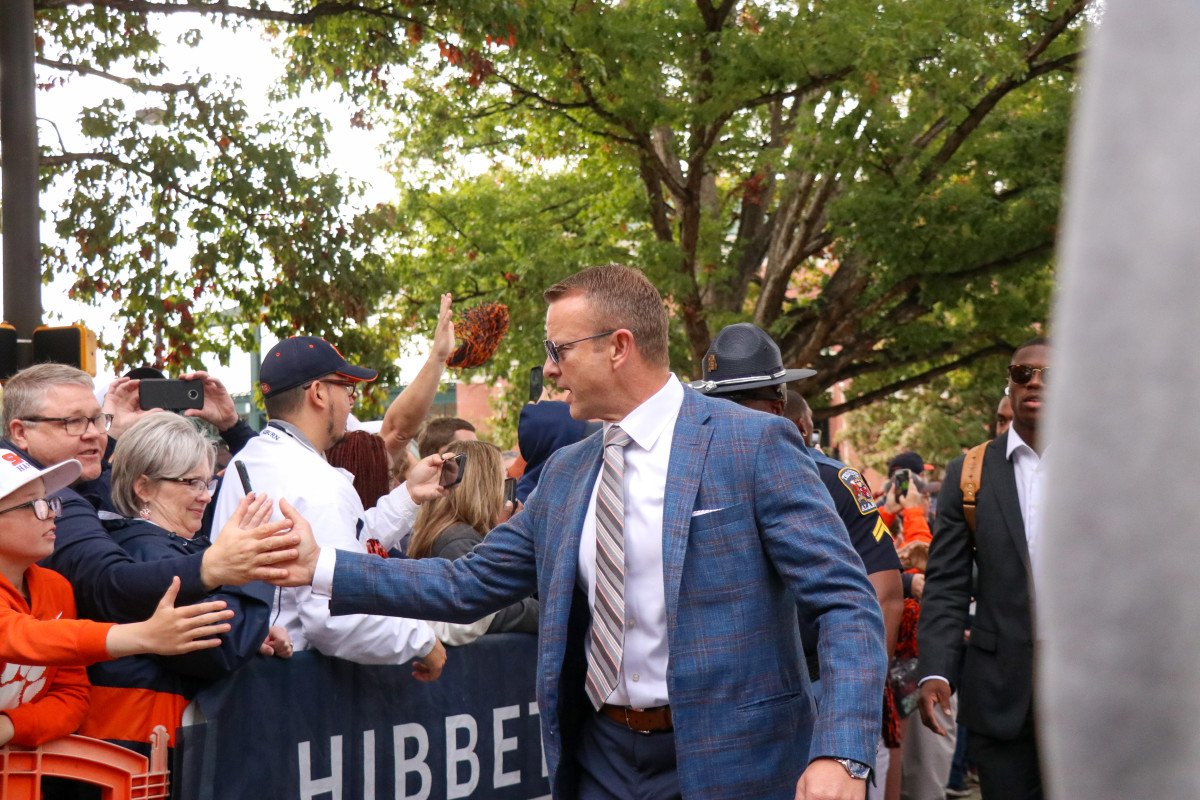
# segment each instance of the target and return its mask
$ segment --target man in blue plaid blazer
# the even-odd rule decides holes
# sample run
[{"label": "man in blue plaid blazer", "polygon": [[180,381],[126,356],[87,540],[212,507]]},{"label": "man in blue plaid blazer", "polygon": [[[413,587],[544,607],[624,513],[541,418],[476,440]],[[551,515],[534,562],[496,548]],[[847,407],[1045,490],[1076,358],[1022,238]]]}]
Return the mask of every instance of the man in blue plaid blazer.
[{"label": "man in blue plaid blazer", "polygon": [[[306,539],[290,580],[329,594],[332,614],[369,613],[469,622],[537,591],[541,605],[537,686],[545,754],[554,796],[560,798],[862,798],[875,753],[886,664],[882,616],[871,585],[794,426],[785,420],[702,396],[670,375],[666,353],[666,312],[657,290],[636,270],[613,265],[585,270],[548,290],[546,375],[566,394],[574,417],[618,423],[633,440],[624,450],[624,646],[616,688],[598,701],[584,694],[597,589],[595,498],[604,445],[598,434],[553,455],[524,511],[492,530],[472,554],[458,560],[396,560],[318,549]],[[815,709],[797,626],[797,607],[818,630],[823,702]]]}]

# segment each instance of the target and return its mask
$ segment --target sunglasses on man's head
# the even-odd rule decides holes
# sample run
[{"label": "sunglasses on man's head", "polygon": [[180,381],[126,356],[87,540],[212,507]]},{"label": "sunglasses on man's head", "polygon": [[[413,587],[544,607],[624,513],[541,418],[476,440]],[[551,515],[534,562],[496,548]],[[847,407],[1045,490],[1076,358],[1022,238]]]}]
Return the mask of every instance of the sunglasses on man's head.
[{"label": "sunglasses on man's head", "polygon": [[1038,368],[1017,364],[1013,364],[1008,367],[1009,378],[1014,383],[1020,385],[1025,385],[1032,379],[1035,373],[1039,375],[1044,384],[1047,380],[1048,367]]}]

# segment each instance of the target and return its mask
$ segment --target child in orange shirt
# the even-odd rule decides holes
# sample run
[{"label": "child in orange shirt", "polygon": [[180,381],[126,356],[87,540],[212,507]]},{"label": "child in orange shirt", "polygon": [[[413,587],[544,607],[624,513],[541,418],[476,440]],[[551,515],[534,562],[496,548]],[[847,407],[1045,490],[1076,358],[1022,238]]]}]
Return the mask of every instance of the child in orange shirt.
[{"label": "child in orange shirt", "polygon": [[35,564],[54,550],[55,516],[62,507],[57,497],[47,497],[77,480],[82,468],[77,460],[68,460],[41,471],[12,451],[0,451],[0,747],[10,743],[32,747],[76,731],[87,713],[90,689],[84,666],[102,660],[140,653],[177,654],[220,645],[217,635],[231,628],[224,620],[234,615],[221,601],[174,608],[180,582],[176,576],[154,615],[146,622],[119,625],[76,619],[72,587],[63,576]]}]

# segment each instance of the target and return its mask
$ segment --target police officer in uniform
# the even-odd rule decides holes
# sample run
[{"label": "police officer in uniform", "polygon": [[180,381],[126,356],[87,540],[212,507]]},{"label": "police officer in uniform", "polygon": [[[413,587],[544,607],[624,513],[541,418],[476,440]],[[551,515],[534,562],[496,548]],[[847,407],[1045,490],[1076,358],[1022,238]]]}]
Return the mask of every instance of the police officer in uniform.
[{"label": "police officer in uniform", "polygon": [[[849,533],[851,542],[863,561],[869,579],[876,591],[883,611],[889,657],[894,650],[904,604],[900,562],[890,532],[880,517],[870,489],[860,472],[824,454],[811,445],[807,451],[816,463],[820,477]],[[691,383],[692,387],[706,394],[731,400],[752,409],[784,417],[786,384],[816,374],[812,369],[784,369],[779,348],[766,332],[749,322],[726,326],[715,338],[704,359],[702,380]],[[801,624],[801,633],[811,678],[817,681],[817,632]],[[800,425],[806,444],[812,444],[811,411],[807,429]]]}]

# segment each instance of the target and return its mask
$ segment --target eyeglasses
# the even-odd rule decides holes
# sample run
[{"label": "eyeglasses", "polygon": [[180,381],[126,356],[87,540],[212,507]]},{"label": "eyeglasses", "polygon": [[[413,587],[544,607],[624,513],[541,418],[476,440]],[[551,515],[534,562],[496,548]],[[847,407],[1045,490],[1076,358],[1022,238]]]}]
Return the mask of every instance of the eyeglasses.
[{"label": "eyeglasses", "polygon": [[39,416],[20,418],[23,422],[59,422],[63,424],[66,434],[73,436],[83,436],[86,432],[89,424],[94,425],[98,433],[106,433],[110,428],[115,416],[111,414],[102,413],[90,418],[83,416],[61,417],[47,417]]},{"label": "eyeglasses", "polygon": [[0,515],[28,507],[32,507],[36,519],[43,521],[49,518],[52,514],[56,517],[62,513],[62,500],[58,497],[52,497],[50,498],[40,498],[6,509],[0,510]]},{"label": "eyeglasses", "polygon": [[616,329],[596,334],[561,344],[557,344],[550,340],[542,340],[547,354],[551,361],[555,364],[559,364],[560,362],[562,351],[578,343],[610,335],[616,332]]},{"label": "eyeglasses", "polygon": [[216,478],[208,479],[178,477],[180,478],[163,477],[157,479],[159,480],[177,483],[182,485],[186,485],[195,493],[207,492],[209,494],[215,494],[217,488],[218,482]]},{"label": "eyeglasses", "polygon": [[1017,364],[1013,364],[1008,367],[1009,378],[1014,384],[1021,385],[1027,384],[1033,377],[1035,373],[1039,375],[1042,382],[1046,384],[1049,367],[1038,368]]},{"label": "eyeglasses", "polygon": [[329,379],[317,379],[306,384],[301,388],[306,390],[314,383],[322,383],[336,385],[340,386],[346,389],[349,397],[354,398],[358,389],[358,382],[352,382]]}]

